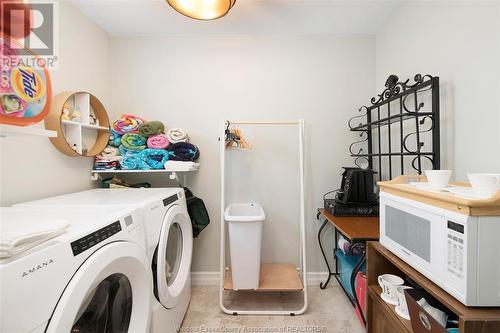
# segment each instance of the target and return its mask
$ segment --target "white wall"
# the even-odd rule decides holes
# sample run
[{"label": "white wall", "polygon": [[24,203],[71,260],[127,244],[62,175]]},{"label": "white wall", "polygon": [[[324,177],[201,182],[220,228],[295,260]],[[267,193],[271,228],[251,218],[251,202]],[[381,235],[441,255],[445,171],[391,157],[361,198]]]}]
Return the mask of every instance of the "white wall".
[{"label": "white wall", "polygon": [[[112,109],[115,116],[121,113],[134,113],[153,119],[164,121],[167,127],[182,127],[189,131],[193,142],[201,148],[201,170],[190,178],[190,188],[206,202],[213,223],[195,241],[193,271],[218,271],[220,187],[218,141],[219,121],[223,119],[305,119],[307,132],[306,179],[308,185],[306,195],[307,245],[310,271],[324,271],[325,267],[318,248],[316,237],[319,222],[315,220],[316,208],[322,206],[322,194],[340,185],[340,167],[353,164],[346,149],[354,136],[348,131],[347,119],[374,94],[374,37],[361,35],[287,36],[214,36],[163,38],[111,38],[112,72]],[[263,204],[269,217],[264,230],[263,260],[274,261],[293,261],[291,252],[298,251],[297,226],[298,200],[297,140],[296,131],[281,129],[274,133],[269,129],[242,128],[255,148],[249,152],[231,152],[231,201],[255,200]],[[168,184],[160,176],[151,178],[155,186]],[[276,159],[268,158],[273,153]]]},{"label": "white wall", "polygon": [[380,92],[389,74],[397,74],[401,79],[411,78],[417,73],[440,76],[441,104],[442,168],[450,168],[456,170],[456,180],[466,180],[466,172],[500,172],[500,98],[500,5],[498,1],[484,2],[476,1],[444,2],[431,1],[405,2],[376,34],[376,88]]},{"label": "white wall", "polygon": [[[6,206],[24,201],[86,189],[93,187],[93,183],[90,179],[90,172],[92,165],[92,158],[79,158],[69,157],[59,152],[47,138],[31,136],[0,138],[0,180],[1,184],[0,205]],[[60,1],[59,45],[60,43],[59,68],[51,73],[54,94],[64,91],[90,91],[101,100],[105,106],[109,106],[111,88],[109,70],[109,35],[87,18],[77,9],[67,1]],[[37,125],[43,127],[43,122]]]}]

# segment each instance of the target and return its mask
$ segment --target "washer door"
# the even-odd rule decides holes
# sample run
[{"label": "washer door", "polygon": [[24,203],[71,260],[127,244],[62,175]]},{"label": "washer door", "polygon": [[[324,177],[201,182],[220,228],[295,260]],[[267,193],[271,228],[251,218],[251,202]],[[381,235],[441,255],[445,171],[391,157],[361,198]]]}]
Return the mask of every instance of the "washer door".
[{"label": "washer door", "polygon": [[135,244],[128,242],[121,241],[108,244],[99,249],[88,258],[80,267],[70,281],[57,304],[49,323],[46,332],[111,332],[115,333],[128,332],[148,332],[151,306],[151,300],[150,296],[152,287],[145,251]]},{"label": "washer door", "polygon": [[157,251],[155,256],[156,262],[152,262],[154,266],[156,284],[155,293],[160,303],[167,308],[173,308],[179,303],[183,289],[186,285],[189,276],[191,265],[193,240],[192,237],[192,228],[191,221],[186,211],[182,209],[178,206],[174,204],[167,212],[163,220]]}]

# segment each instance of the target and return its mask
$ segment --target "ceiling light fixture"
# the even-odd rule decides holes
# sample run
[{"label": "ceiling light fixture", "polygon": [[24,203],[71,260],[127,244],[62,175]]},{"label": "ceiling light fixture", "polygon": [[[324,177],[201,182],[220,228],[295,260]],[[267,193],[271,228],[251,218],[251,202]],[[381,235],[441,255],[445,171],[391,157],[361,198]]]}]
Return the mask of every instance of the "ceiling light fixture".
[{"label": "ceiling light fixture", "polygon": [[220,18],[226,15],[229,11],[235,4],[236,0],[166,0],[169,5],[175,10],[181,14],[190,18],[201,20],[212,20]]}]

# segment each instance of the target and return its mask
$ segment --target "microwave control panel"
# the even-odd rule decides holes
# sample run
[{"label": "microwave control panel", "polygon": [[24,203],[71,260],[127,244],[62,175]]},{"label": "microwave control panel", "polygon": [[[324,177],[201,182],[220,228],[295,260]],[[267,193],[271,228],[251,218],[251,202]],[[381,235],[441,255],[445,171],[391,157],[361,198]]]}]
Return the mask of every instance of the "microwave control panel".
[{"label": "microwave control panel", "polygon": [[465,226],[461,224],[451,221],[447,221],[447,267],[450,272],[460,278],[464,275],[464,250]]}]

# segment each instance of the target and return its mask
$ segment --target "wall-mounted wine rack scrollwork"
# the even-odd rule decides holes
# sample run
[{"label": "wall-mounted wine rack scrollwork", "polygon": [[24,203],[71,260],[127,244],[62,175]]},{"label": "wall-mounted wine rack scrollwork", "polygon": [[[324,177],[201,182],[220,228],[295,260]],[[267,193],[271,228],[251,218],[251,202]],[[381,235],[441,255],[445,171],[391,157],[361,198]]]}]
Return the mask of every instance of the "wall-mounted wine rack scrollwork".
[{"label": "wall-mounted wine rack scrollwork", "polygon": [[418,74],[413,77],[413,83],[408,79],[401,83],[396,75],[390,75],[386,81],[384,90],[370,101],[371,106],[363,106],[358,110],[359,114],[351,118],[348,123],[350,130],[359,133],[360,140],[356,140],[349,147],[349,151],[358,167],[362,164],[377,171],[379,180],[391,179],[398,174],[410,173],[410,167],[419,174],[428,169],[440,169],[440,135],[439,112],[439,77]]}]

